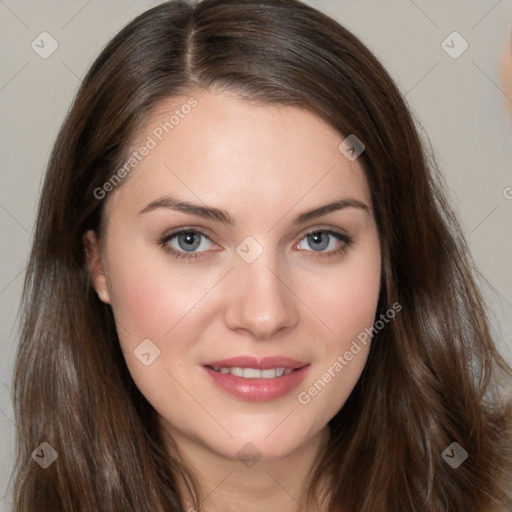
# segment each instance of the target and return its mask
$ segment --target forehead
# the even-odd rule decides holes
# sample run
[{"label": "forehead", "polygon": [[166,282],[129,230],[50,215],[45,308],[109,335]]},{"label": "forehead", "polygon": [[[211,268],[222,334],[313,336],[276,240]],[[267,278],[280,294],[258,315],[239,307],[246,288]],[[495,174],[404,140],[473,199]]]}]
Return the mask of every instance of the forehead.
[{"label": "forehead", "polygon": [[255,104],[228,93],[201,92],[167,99],[158,106],[137,133],[130,146],[130,154],[134,164],[126,180],[115,189],[109,199],[109,211],[127,201],[141,205],[169,192],[215,205],[233,206],[235,215],[249,208],[270,219],[299,201],[305,201],[313,204],[327,197],[351,196],[370,203],[370,195],[363,170],[357,161],[349,161],[338,148],[344,137],[319,117],[307,110],[293,106]]}]

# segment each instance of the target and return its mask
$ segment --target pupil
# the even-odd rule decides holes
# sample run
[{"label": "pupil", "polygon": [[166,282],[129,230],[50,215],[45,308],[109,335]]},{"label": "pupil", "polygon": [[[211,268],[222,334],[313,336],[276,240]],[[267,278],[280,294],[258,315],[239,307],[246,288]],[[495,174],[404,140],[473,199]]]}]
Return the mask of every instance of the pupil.
[{"label": "pupil", "polygon": [[190,252],[198,247],[200,242],[196,239],[195,241],[194,239],[198,235],[195,233],[189,232],[187,233],[183,233],[179,236],[178,241],[180,248],[188,252]]},{"label": "pupil", "polygon": [[329,240],[328,239],[328,233],[320,232],[319,233],[315,233],[311,235],[310,234],[310,239],[312,242],[312,248],[315,249],[321,250],[325,249],[328,245]]}]

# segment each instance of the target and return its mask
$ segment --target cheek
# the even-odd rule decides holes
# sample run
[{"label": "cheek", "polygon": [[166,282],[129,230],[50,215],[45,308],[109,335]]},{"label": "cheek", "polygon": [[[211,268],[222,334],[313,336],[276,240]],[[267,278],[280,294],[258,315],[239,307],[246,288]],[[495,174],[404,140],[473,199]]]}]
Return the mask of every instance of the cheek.
[{"label": "cheek", "polygon": [[298,403],[307,411],[315,411],[316,421],[320,424],[328,421],[340,410],[355,386],[364,368],[369,352],[371,341],[370,330],[374,324],[380,289],[381,273],[381,263],[380,250],[377,243],[372,243],[371,250],[354,253],[352,258],[333,273],[330,279],[319,279],[311,283],[311,296],[315,298],[315,309],[319,312],[319,316],[331,331],[330,335],[318,337],[318,346],[322,347],[318,362],[314,366],[310,376],[298,392]]},{"label": "cheek", "polygon": [[123,331],[131,333],[135,336],[162,340],[169,331],[187,315],[207,292],[215,281],[215,276],[194,271],[192,266],[177,264],[162,252],[149,250],[143,244],[137,251],[137,244],[132,242],[130,254],[116,259],[112,258],[113,265],[109,266],[111,300],[117,321],[121,324],[120,337]]},{"label": "cheek", "polygon": [[335,270],[330,272],[329,277],[324,277],[314,280],[308,280],[308,295],[311,299],[314,310],[329,328],[331,336],[327,336],[329,343],[329,348],[343,349],[365,329],[373,325],[380,291],[381,273],[381,264],[380,251],[377,243],[373,243],[371,250],[352,253],[345,263]]},{"label": "cheek", "polygon": [[[164,252],[148,250],[147,244],[138,246],[137,241],[123,244],[131,248],[129,255],[124,251],[113,252],[119,247],[112,247],[109,269],[109,285],[112,307],[114,311],[120,345],[131,375],[141,392],[147,396],[157,395],[171,384],[171,378],[166,370],[173,372],[184,366],[184,362],[195,358],[196,342],[207,328],[210,318],[204,312],[205,298],[222,276],[217,272],[201,272],[193,265],[174,263]],[[138,355],[150,352],[150,365],[146,366]],[[148,346],[149,350],[142,351],[141,346]],[[153,353],[159,356],[153,359]],[[119,254],[127,254],[120,258]]]},{"label": "cheek", "polygon": [[[193,344],[194,336],[187,321],[190,313],[207,291],[208,279],[202,279],[192,283],[190,271],[178,271],[166,259],[165,255],[152,255],[148,249],[137,251],[132,243],[133,249],[128,256],[119,258],[115,264],[109,266],[111,302],[115,317],[120,345],[131,376],[142,394],[154,405],[164,406],[173,383],[167,371],[183,364],[175,362],[185,360]],[[189,326],[188,332],[183,333],[182,326]],[[161,405],[157,400],[163,400]]]},{"label": "cheek", "polygon": [[[148,338],[160,338],[163,332],[169,328],[168,324],[174,315],[175,308],[180,305],[173,300],[173,294],[166,292],[162,277],[154,266],[146,265],[132,258],[128,258],[121,261],[116,265],[115,270],[110,272],[110,284],[113,308],[117,322],[120,326],[119,333],[122,342],[130,337],[122,334],[130,333],[134,336]],[[137,338],[130,341],[136,342]]]}]

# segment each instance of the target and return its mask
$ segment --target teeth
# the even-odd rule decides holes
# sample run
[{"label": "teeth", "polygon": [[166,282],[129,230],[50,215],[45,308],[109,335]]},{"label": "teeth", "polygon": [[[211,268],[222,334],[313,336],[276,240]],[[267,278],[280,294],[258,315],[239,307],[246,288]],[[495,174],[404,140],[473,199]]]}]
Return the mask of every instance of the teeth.
[{"label": "teeth", "polygon": [[284,368],[280,367],[272,369],[267,369],[263,370],[251,368],[231,367],[233,368],[225,367],[211,367],[216,371],[225,374],[230,373],[233,375],[249,379],[258,378],[265,378],[267,379],[279,377],[292,373],[293,369],[291,368]]},{"label": "teeth", "polygon": [[233,367],[235,368],[231,368],[231,374],[239,377],[243,377],[244,371],[244,369],[239,367]]},{"label": "teeth", "polygon": [[[241,376],[245,378],[262,378],[262,371],[258,369],[246,368],[244,368]],[[274,374],[269,376],[271,377],[275,376],[275,371],[270,370],[270,371]]]}]

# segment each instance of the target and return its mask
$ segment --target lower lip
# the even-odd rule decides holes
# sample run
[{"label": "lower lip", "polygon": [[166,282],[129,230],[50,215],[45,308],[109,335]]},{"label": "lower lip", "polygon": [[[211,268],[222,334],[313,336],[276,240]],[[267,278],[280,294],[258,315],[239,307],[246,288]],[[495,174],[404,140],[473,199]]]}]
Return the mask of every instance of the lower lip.
[{"label": "lower lip", "polygon": [[217,386],[227,393],[235,397],[248,401],[267,401],[277,399],[287,394],[299,385],[304,379],[309,369],[309,364],[299,369],[295,370],[290,374],[268,379],[262,378],[258,378],[248,379],[230,374],[223,374],[205,366],[203,367],[211,377]]}]

